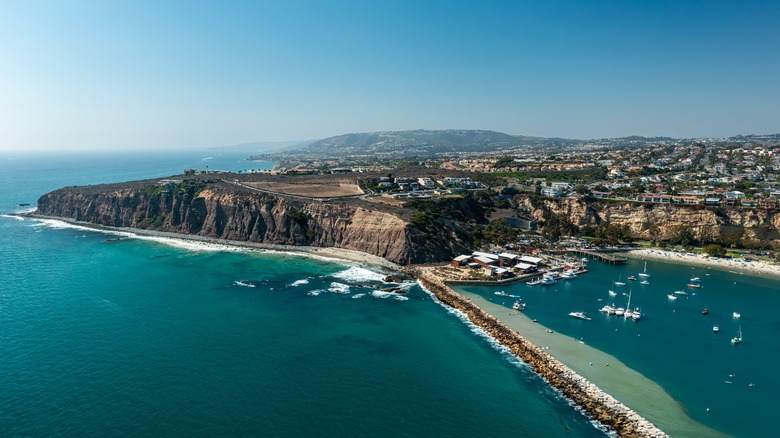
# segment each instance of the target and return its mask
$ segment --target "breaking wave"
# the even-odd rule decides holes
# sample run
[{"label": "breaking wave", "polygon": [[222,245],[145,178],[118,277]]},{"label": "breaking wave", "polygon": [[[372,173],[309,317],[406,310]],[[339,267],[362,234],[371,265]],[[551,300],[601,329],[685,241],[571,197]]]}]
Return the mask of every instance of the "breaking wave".
[{"label": "breaking wave", "polygon": [[290,286],[294,287],[297,286],[304,285],[309,283],[309,279],[307,278],[305,279],[303,279],[297,280],[290,284]]},{"label": "breaking wave", "polygon": [[362,267],[354,266],[342,271],[341,271],[331,275],[333,277],[343,280],[356,283],[370,281],[382,282],[385,277],[383,274],[372,271]]},{"label": "breaking wave", "polygon": [[375,290],[370,293],[374,297],[382,299],[387,299],[391,298],[400,301],[405,301],[410,298],[397,294],[397,293],[378,290]]}]

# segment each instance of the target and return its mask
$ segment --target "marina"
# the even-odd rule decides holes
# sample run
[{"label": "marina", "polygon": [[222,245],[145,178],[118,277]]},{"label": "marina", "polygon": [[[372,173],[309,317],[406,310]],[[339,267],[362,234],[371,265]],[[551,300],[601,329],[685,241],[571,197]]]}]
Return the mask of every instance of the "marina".
[{"label": "marina", "polygon": [[[589,345],[613,356],[654,381],[663,382],[663,390],[670,394],[693,420],[733,436],[764,436],[770,427],[765,421],[771,414],[773,391],[780,391],[780,382],[774,377],[773,362],[765,357],[780,357],[780,348],[774,340],[779,332],[771,308],[780,304],[779,279],[730,273],[724,270],[708,270],[676,263],[648,262],[647,270],[653,273],[651,285],[630,291],[618,289],[620,296],[611,296],[604,285],[606,279],[627,278],[626,272],[643,271],[644,260],[631,259],[624,267],[595,262],[588,263],[589,272],[575,282],[561,282],[547,288],[524,289],[523,301],[529,304],[523,318],[537,320],[544,336],[546,330],[571,337],[573,343],[583,349]],[[671,412],[664,419],[652,415],[658,404],[633,398],[631,392],[609,392],[614,382],[604,376],[594,382],[674,436],[717,436],[716,432],[694,433],[690,426],[682,426],[684,419],[671,420]],[[574,347],[551,346],[551,353],[587,376],[598,362]],[[634,302],[642,305],[641,320],[628,323],[625,309],[634,307]],[[678,288],[698,276],[703,287],[694,294]],[[573,309],[592,315],[587,323],[569,314]],[[749,330],[750,339],[738,335],[739,324]],[[469,287],[468,294],[483,294],[489,290]],[[727,379],[734,384],[724,386],[723,381],[728,374],[737,374]],[[743,340],[732,344],[732,337]],[[626,303],[630,292],[632,305]],[[738,286],[732,279],[739,275]],[[728,333],[727,337],[719,336],[720,332]],[[617,365],[611,361],[609,370]]]}]

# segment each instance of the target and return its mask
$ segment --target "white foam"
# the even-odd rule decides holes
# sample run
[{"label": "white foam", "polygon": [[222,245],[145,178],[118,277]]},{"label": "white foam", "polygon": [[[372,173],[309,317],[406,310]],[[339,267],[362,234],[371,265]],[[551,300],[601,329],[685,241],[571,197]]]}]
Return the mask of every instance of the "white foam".
[{"label": "white foam", "polygon": [[251,287],[253,288],[257,286],[256,284],[240,281],[234,281],[234,284],[244,287]]},{"label": "white foam", "polygon": [[359,293],[354,295],[350,298],[357,299],[364,297],[367,294],[363,293]]},{"label": "white foam", "polygon": [[380,290],[375,290],[371,292],[372,297],[383,299],[387,299],[391,298],[400,301],[404,301],[408,300],[408,297],[403,296],[393,292],[389,292]]},{"label": "white foam", "polygon": [[370,270],[359,266],[353,266],[349,268],[331,275],[333,277],[355,283],[370,281],[383,281],[385,275]]},{"label": "white foam", "polygon": [[305,279],[303,279],[297,280],[290,284],[290,286],[294,287],[297,286],[304,285],[309,283],[309,279],[307,278]]},{"label": "white foam", "polygon": [[327,290],[330,292],[334,293],[345,294],[349,293],[350,287],[350,286],[345,284],[336,282],[332,282],[330,285],[331,287]]},{"label": "white foam", "polygon": [[506,359],[511,363],[519,368],[529,368],[529,366],[518,357],[512,353],[510,349],[502,344],[483,329],[472,322],[464,312],[449,306],[443,303],[418,280],[417,283],[431,298],[435,302],[445,309],[449,313],[455,316],[463,322],[473,333],[487,341],[489,345],[500,353]]},{"label": "white foam", "polygon": [[327,291],[320,289],[316,289],[318,290],[313,290],[308,292],[307,295],[312,296],[317,296],[322,293],[327,292]]},{"label": "white foam", "polygon": [[23,217],[15,215],[1,214],[0,213],[0,217],[7,218],[15,219],[18,221],[24,221],[25,219]]},{"label": "white foam", "polygon": [[429,290],[418,279],[417,283],[423,291],[427,293],[431,298],[435,302],[445,309],[449,313],[455,316],[463,322],[473,333],[487,341],[490,346],[497,351],[510,363],[519,368],[532,370],[533,374],[548,384],[546,388],[566,402],[576,410],[583,414],[591,420],[589,424],[613,437],[619,436],[613,430],[594,419],[587,411],[565,395],[560,389],[554,386],[543,376],[533,371],[531,367],[527,364],[519,357],[512,353],[510,349],[502,344],[483,329],[472,322],[464,312],[449,306],[443,303]]}]

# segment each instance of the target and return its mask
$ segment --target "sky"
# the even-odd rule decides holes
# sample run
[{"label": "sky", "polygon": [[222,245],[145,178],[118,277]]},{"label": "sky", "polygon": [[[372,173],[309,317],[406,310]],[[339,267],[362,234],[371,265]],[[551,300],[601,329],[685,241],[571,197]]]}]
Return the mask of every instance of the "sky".
[{"label": "sky", "polygon": [[462,1],[458,0],[266,1],[30,1],[0,0],[0,150],[52,150],[190,149],[263,141],[308,140],[355,132],[419,129],[488,129],[510,134],[588,139],[634,135],[685,137],[713,137],[780,132],[780,1],[584,1]]}]

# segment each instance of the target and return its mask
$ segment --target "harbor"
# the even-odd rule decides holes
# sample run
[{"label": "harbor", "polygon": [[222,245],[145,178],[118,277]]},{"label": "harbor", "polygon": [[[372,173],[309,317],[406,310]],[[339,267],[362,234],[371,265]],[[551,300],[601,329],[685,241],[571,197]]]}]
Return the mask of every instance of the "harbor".
[{"label": "harbor", "polygon": [[[776,317],[771,309],[777,304],[778,280],[697,266],[650,261],[635,259],[629,259],[627,264],[618,266],[594,261],[588,264],[589,273],[575,281],[545,287],[518,285],[502,288],[507,294],[520,296],[527,307],[521,314],[512,314],[512,300],[495,297],[494,288],[473,286],[453,288],[508,324],[515,324],[519,333],[541,347],[550,346],[548,352],[672,436],[717,436],[717,431],[729,436],[763,436],[770,426],[763,420],[771,415],[773,395],[780,391],[780,382],[775,377],[773,361],[765,358],[780,357],[780,349],[775,341],[777,334]],[[627,307],[630,293],[632,308],[641,307],[641,320],[598,312],[603,306]],[[648,394],[648,389],[656,386],[659,392],[670,396],[676,408],[660,412],[657,398]],[[639,374],[633,377],[619,377],[617,361]],[[570,317],[572,311],[586,312],[591,321]],[[690,289],[685,286],[698,278],[702,288]],[[649,284],[641,285],[638,278],[649,278]],[[627,276],[636,276],[638,281],[626,281]],[[623,286],[612,286],[621,277]],[[615,297],[607,293],[614,288]]]}]

